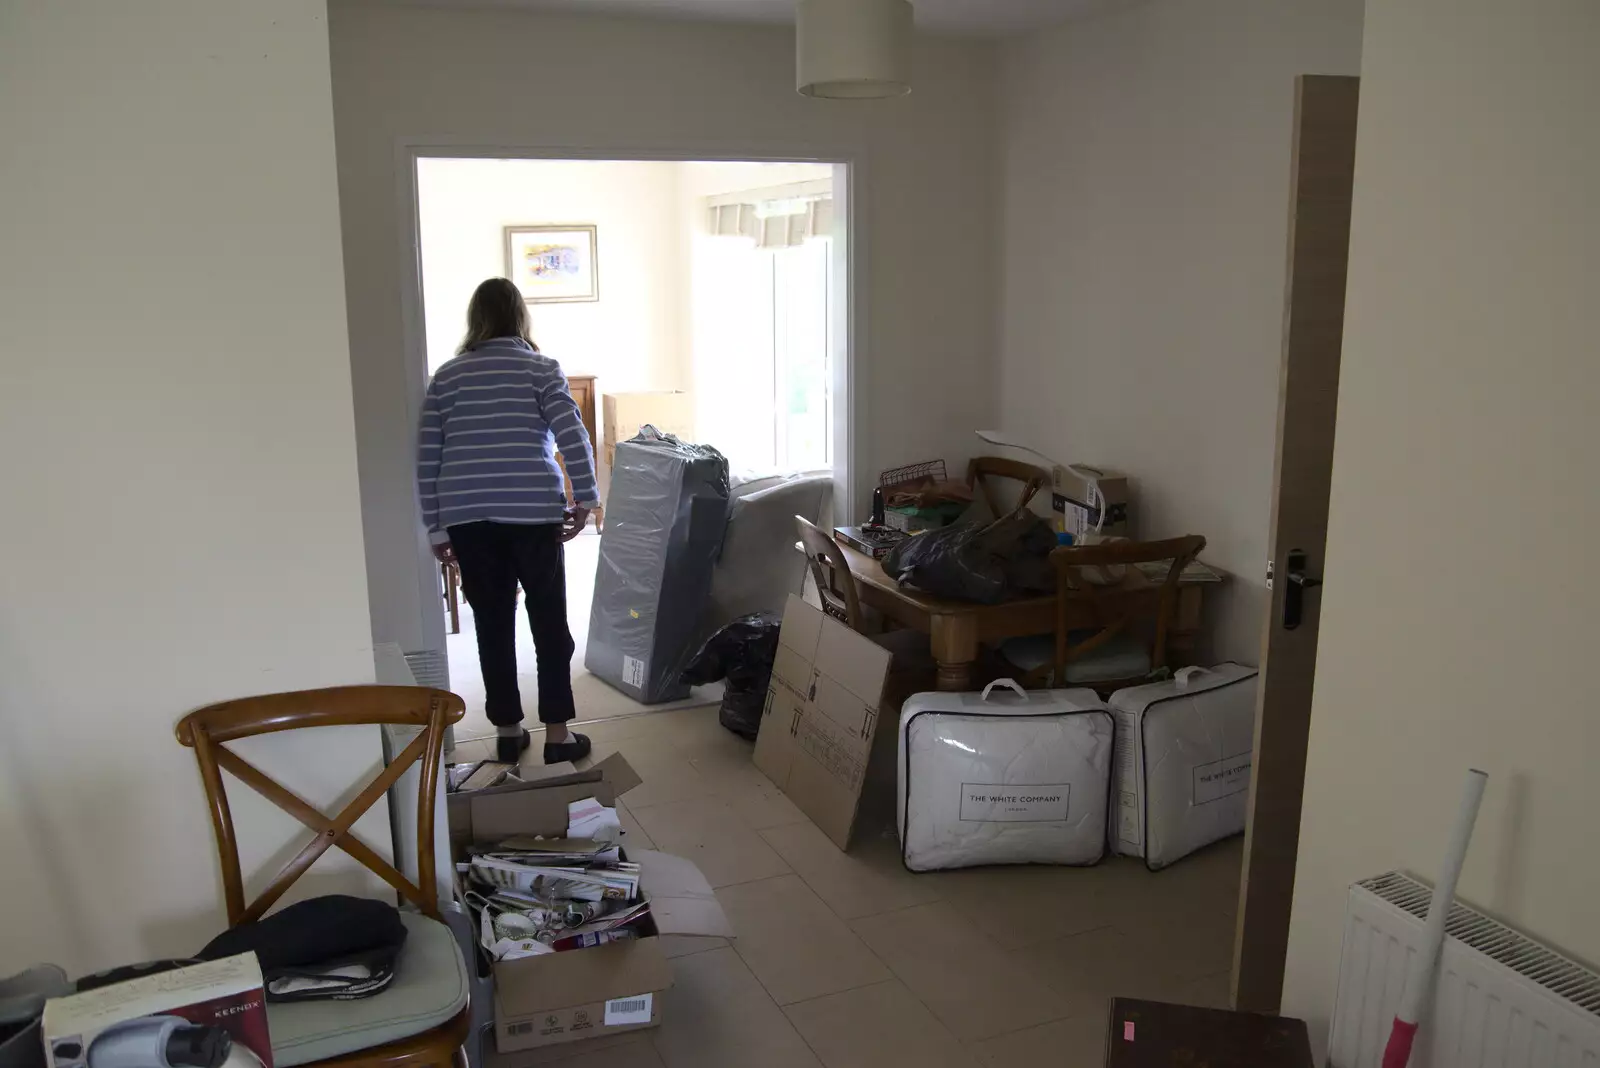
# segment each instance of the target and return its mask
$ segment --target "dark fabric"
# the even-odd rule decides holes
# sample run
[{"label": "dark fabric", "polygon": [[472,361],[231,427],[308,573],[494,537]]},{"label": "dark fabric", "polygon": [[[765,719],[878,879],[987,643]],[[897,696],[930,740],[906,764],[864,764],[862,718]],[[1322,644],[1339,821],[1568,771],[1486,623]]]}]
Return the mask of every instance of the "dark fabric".
[{"label": "dark fabric", "polygon": [[782,619],[769,613],[755,613],[732,621],[710,637],[682,674],[682,681],[692,686],[727,679],[718,719],[724,727],[750,740],[757,738],[779,640]]},{"label": "dark fabric", "polygon": [[996,604],[1009,598],[1054,592],[1055,578],[1048,556],[1057,544],[1055,534],[1044,520],[1024,509],[985,524],[968,523],[926,531],[896,545],[882,561],[883,570],[892,578],[941,597]]},{"label": "dark fabric", "polygon": [[455,525],[447,530],[459,564],[463,593],[473,611],[488,719],[497,726],[509,726],[523,721],[523,712],[517,680],[516,639],[516,590],[521,583],[537,657],[538,717],[545,724],[567,723],[576,716],[569,669],[575,646],[567,622],[563,543],[559,524],[530,525],[484,522]]},{"label": "dark fabric", "polygon": [[199,954],[200,959],[211,960],[254,951],[265,976],[270,977],[282,971],[293,972],[357,959],[374,966],[391,965],[406,937],[407,931],[396,907],[385,902],[342,895],[327,895],[298,902],[262,919],[235,926],[215,938]]}]

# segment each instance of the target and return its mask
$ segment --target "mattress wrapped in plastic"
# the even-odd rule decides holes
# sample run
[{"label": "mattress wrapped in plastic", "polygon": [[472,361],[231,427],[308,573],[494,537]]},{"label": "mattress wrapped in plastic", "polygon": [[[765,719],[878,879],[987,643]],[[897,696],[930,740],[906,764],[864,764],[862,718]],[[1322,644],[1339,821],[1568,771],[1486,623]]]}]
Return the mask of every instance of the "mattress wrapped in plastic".
[{"label": "mattress wrapped in plastic", "polygon": [[903,862],[910,870],[923,871],[991,864],[1093,865],[1104,857],[1114,731],[1111,713],[1091,689],[1025,691],[1009,680],[1000,680],[979,693],[919,693],[903,704],[899,728],[897,812]]},{"label": "mattress wrapped in plastic", "polygon": [[1109,704],[1117,720],[1118,734],[1114,791],[1117,806],[1110,833],[1116,853],[1144,858],[1151,871],[1161,868],[1211,843],[1244,832],[1250,783],[1258,675],[1257,669],[1226,662],[1213,668],[1183,667],[1172,680],[1122,689],[1112,694]]},{"label": "mattress wrapped in plastic", "polygon": [[690,690],[678,677],[692,655],[729,511],[728,461],[714,448],[684,443],[647,426],[634,438],[616,445],[595,583],[585,664],[590,672],[644,704],[682,699]]}]

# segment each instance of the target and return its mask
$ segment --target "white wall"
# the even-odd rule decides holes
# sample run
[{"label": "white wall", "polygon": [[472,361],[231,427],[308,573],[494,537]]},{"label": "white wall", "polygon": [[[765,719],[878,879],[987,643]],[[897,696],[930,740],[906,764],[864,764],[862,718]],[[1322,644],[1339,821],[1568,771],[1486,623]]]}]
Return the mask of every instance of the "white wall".
[{"label": "white wall", "polygon": [[1234,573],[1212,628],[1217,655],[1255,662],[1259,656],[1280,357],[1294,77],[1306,73],[1355,73],[1359,64],[1362,8],[1355,0],[1156,1],[1008,43],[1003,54],[1004,208],[999,421],[1005,429],[1053,457],[1120,468],[1136,478],[1136,532],[1149,538],[1196,532],[1209,539],[1205,559]]},{"label": "white wall", "polygon": [[601,392],[684,388],[683,322],[687,300],[687,253],[679,215],[679,168],[675,163],[610,161],[581,162],[495,159],[424,159],[418,165],[419,226],[429,364],[433,369],[454,355],[464,329],[466,306],[475,287],[485,279],[506,273],[503,228],[508,225],[591,224],[596,226],[601,301],[529,305],[533,332],[542,350],[560,361],[568,374],[596,374]]},{"label": "white wall", "polygon": [[[332,8],[331,33],[341,199],[362,489],[374,634],[411,650],[443,647],[443,622],[435,597],[437,579],[423,557],[412,483],[411,424],[422,382],[404,366],[397,146],[402,138],[637,154],[648,148],[735,159],[760,144],[769,158],[847,153],[862,162],[867,272],[858,291],[866,331],[860,351],[865,427],[858,460],[864,472],[940,454],[962,463],[972,448],[971,428],[992,420],[996,161],[993,48],[978,42],[922,41],[916,50],[916,91],[900,101],[836,103],[805,99],[794,93],[792,29],[586,18],[501,10],[439,9],[348,1]],[[529,64],[536,65],[541,83],[563,88],[548,94],[529,89]],[[962,270],[948,269],[952,249],[961,250]]]},{"label": "white wall", "polygon": [[1600,733],[1592,661],[1600,639],[1600,581],[1592,564],[1600,500],[1594,460],[1600,455],[1597,264],[1600,241],[1600,128],[1592,106],[1600,94],[1600,10],[1582,0],[1478,3],[1469,12],[1450,0],[1368,5],[1346,317],[1319,658],[1284,1007],[1321,1031],[1331,1007],[1346,886],[1355,879],[1401,866],[1432,878],[1465,768],[1476,764],[1492,776],[1460,889],[1462,897],[1594,964],[1600,964],[1600,862],[1593,848],[1595,811],[1600,811]]},{"label": "white wall", "polygon": [[[172,738],[176,719],[199,704],[260,692],[372,679],[342,284],[325,16],[321,0],[222,5],[196,0],[134,5],[67,0],[13,0],[0,10],[0,271],[0,501],[0,774],[0,975],[45,958],[76,970],[195,950],[223,924],[214,847],[194,758]],[[267,853],[265,812],[240,802],[240,836]],[[365,760],[344,733],[317,750],[359,773]],[[284,746],[251,751],[280,772]]]}]

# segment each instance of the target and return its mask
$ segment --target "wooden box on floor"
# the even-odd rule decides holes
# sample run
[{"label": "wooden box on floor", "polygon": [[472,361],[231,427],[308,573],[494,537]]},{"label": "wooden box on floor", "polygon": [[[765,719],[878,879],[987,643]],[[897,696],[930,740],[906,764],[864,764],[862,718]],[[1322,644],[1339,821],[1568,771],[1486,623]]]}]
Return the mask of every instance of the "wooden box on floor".
[{"label": "wooden box on floor", "polygon": [[1173,1065],[1209,1065],[1218,1068],[1314,1068],[1305,1022],[1297,1019],[1115,997],[1112,1003],[1104,1068],[1168,1068]]}]

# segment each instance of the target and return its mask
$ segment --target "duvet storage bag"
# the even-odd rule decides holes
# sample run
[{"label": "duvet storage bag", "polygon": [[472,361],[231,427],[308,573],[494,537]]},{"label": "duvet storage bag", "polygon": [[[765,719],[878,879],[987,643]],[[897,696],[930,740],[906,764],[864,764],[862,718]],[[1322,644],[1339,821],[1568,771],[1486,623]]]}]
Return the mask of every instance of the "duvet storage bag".
[{"label": "duvet storage bag", "polygon": [[1109,703],[1117,719],[1116,781],[1113,789],[1117,806],[1111,831],[1114,848],[1119,854],[1143,857],[1151,870],[1159,869],[1213,842],[1244,831],[1250,782],[1258,670],[1227,662],[1213,668],[1183,667],[1172,680],[1122,689],[1112,695]]},{"label": "duvet storage bag", "polygon": [[1111,714],[1091,689],[1075,689],[1025,692],[1011,680],[1000,680],[979,693],[920,693],[908,698],[902,709],[898,741],[897,812],[903,862],[910,870],[923,871],[991,864],[1040,863],[1090,866],[1103,858],[1114,733]]}]

